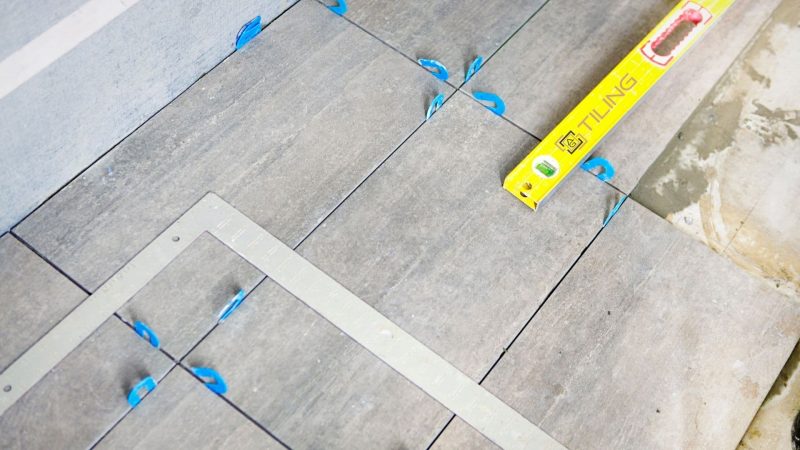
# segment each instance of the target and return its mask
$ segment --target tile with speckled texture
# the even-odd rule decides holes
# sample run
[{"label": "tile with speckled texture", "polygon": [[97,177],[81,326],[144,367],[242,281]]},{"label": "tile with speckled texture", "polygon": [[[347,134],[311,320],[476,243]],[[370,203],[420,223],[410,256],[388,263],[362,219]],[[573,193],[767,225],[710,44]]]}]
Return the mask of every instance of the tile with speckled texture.
[{"label": "tile with speckled texture", "polygon": [[92,291],[207,192],[215,192],[292,247],[298,243],[376,167],[422,123],[429,102],[438,93],[452,90],[424,70],[313,0],[302,1],[278,19],[268,29],[202,79],[60,192],[14,230],[44,255]]},{"label": "tile with speckled texture", "polygon": [[[800,308],[767,283],[738,269],[731,263],[630,199],[594,242],[484,382],[484,386],[570,449],[616,448],[620,449],[735,448],[800,335]],[[457,418],[438,440],[435,449],[491,448],[491,444]]]},{"label": "tile with speckled texture", "polygon": [[[536,143],[534,139],[459,92],[453,97],[307,239],[298,248],[299,253],[472,378],[479,380],[600,228],[609,207],[614,203],[616,192],[589,174],[579,174],[536,214],[501,188],[502,174],[509,162]],[[293,448],[420,448],[428,445],[448,419],[450,413],[268,279],[230,322],[216,329],[187,358],[187,362],[204,361],[226,370],[231,383],[230,399]]]},{"label": "tile with speckled texture", "polygon": [[159,384],[157,388],[149,395],[102,439],[95,448],[100,449],[217,449],[223,448],[240,449],[283,449],[283,446],[207,388],[181,367],[176,367]]},{"label": "tile with speckled texture", "polygon": [[88,295],[9,233],[0,238],[0,317],[0,372],[6,369],[11,363],[44,335]]},{"label": "tile with speckled texture", "polygon": [[144,377],[149,375],[157,380],[162,379],[174,363],[138,336],[134,331],[115,317],[111,317],[8,409],[0,417],[0,449],[88,448],[96,442],[123,417],[130,407],[127,401],[129,390]]}]

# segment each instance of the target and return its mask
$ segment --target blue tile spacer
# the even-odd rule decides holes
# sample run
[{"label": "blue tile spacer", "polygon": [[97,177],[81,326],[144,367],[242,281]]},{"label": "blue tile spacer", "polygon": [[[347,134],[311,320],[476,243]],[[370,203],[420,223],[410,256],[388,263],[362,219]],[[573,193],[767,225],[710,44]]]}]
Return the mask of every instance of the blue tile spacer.
[{"label": "blue tile spacer", "polygon": [[245,298],[245,290],[240,290],[233,299],[231,299],[224,309],[220,312],[218,320],[219,322],[223,322],[226,319],[241,305]]},{"label": "blue tile spacer", "polygon": [[142,398],[139,393],[140,390],[145,389],[147,393],[151,392],[157,385],[156,381],[150,376],[147,376],[135,385],[129,393],[127,399],[130,406],[134,408],[141,402]]},{"label": "blue tile spacer", "polygon": [[419,59],[418,61],[420,65],[426,68],[431,73],[439,79],[444,81],[448,79],[449,74],[445,66],[439,62],[435,60],[429,59]]},{"label": "blue tile spacer", "polygon": [[158,337],[154,331],[144,323],[140,321],[136,321],[134,325],[134,329],[137,334],[149,342],[153,347],[158,348],[160,347],[160,341]]},{"label": "blue tile spacer", "polygon": [[464,82],[468,82],[480,69],[483,63],[483,59],[482,56],[478,56],[470,65],[466,74]]},{"label": "blue tile spacer", "polygon": [[242,26],[237,35],[236,40],[235,46],[236,50],[238,50],[245,46],[245,45],[261,32],[261,16],[256,16],[256,17]]},{"label": "blue tile spacer", "polygon": [[506,107],[504,101],[497,95],[492,93],[484,92],[473,92],[473,97],[481,102],[492,102],[494,104],[491,106],[484,104],[484,106],[491,111],[498,115],[502,115],[505,111]]},{"label": "blue tile spacer", "polygon": [[327,6],[328,9],[337,14],[341,16],[342,16],[347,12],[348,8],[347,2],[344,0],[338,0],[337,5],[333,6]]},{"label": "blue tile spacer", "polygon": [[597,178],[601,180],[606,182],[611,180],[615,174],[615,170],[610,162],[604,158],[600,157],[596,157],[584,162],[580,167],[585,170],[590,172],[597,167],[601,167],[603,171],[597,174]]},{"label": "blue tile spacer", "polygon": [[219,373],[213,369],[202,367],[193,367],[192,370],[195,375],[202,380],[207,388],[213,392],[223,396],[227,391],[227,385],[225,381]]},{"label": "blue tile spacer", "polygon": [[617,213],[627,198],[629,196],[625,195],[624,195],[611,210],[609,214],[606,219],[605,219],[603,224],[603,228],[606,227],[611,220]]},{"label": "blue tile spacer", "polygon": [[429,106],[426,115],[426,121],[430,119],[435,112],[441,107],[444,101],[444,94],[440,93],[433,100]]}]

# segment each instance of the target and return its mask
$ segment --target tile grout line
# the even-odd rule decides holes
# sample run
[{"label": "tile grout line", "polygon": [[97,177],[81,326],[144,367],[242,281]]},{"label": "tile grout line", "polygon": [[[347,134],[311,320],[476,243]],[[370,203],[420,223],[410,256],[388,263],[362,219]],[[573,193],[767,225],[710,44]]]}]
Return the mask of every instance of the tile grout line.
[{"label": "tile grout line", "polygon": [[[89,446],[89,449],[92,450],[104,440],[134,409],[133,407],[129,407],[123,415],[116,421],[94,442]],[[157,385],[163,381],[177,366],[173,361],[172,365],[167,371],[164,376],[157,380]],[[146,394],[142,399],[143,400],[150,395],[152,391]]]},{"label": "tile grout line", "polygon": [[[503,349],[494,362],[477,383],[482,386],[484,382],[505,356],[517,340],[525,331],[539,312],[550,299],[558,288],[566,278],[595,241],[601,234],[605,227],[601,227],[565,272],[551,289],[542,301],[512,339]],[[454,413],[426,449],[430,450],[436,443],[450,425],[456,416]]]},{"label": "tile grout line", "polygon": [[[230,407],[243,416],[261,430],[271,437],[285,448],[291,450],[291,447],[287,444],[275,434],[273,433],[259,422],[252,417],[232,401],[225,396],[217,394],[217,397],[229,405]],[[196,380],[201,383],[203,383],[200,378],[180,362],[175,365],[191,375]]]},{"label": "tile grout line", "polygon": [[[165,356],[171,361],[172,365],[165,375],[158,380],[160,384],[177,366],[187,372],[196,380],[202,383],[202,380],[197,376],[183,364],[184,359],[197,347],[201,341],[217,328],[219,321],[190,349],[185,355],[179,359],[173,356],[160,346],[157,350]],[[220,398],[242,416],[279,443],[285,448],[291,450],[287,444],[276,435],[226,397],[222,395],[217,395]],[[107,430],[103,434],[90,448],[94,448],[133,411],[133,408],[129,408],[124,415],[120,418]],[[123,324],[131,329],[135,333],[134,327],[117,312],[112,315],[117,318]]]},{"label": "tile grout line", "polygon": [[[382,39],[375,34],[360,25],[345,15],[341,15],[330,12],[333,14],[343,19],[377,41],[411,62],[416,66],[427,72],[432,76],[433,76],[428,70],[423,67],[421,67],[417,60],[414,59],[404,53],[392,45]],[[446,80],[441,80],[437,79],[455,90],[459,88]],[[315,0],[327,9],[328,5],[321,0]]]},{"label": "tile grout line", "polygon": [[[114,143],[77,173],[44,199],[34,208],[8,229],[13,234],[14,230],[77,179],[83,175],[140,129],[147,124],[160,113],[187,92],[210,73],[235,54],[238,51],[234,49],[222,58],[221,60],[205,71],[197,78],[165,104],[159,108],[138,125]],[[262,28],[262,32],[270,25],[281,17],[299,3],[298,0],[268,22]]]},{"label": "tile grout line", "polygon": [[92,292],[90,291],[75,279],[67,273],[52,261],[40,252],[24,239],[16,234],[12,229],[8,233],[38,257],[61,275],[80,289],[88,296],[92,295]]}]

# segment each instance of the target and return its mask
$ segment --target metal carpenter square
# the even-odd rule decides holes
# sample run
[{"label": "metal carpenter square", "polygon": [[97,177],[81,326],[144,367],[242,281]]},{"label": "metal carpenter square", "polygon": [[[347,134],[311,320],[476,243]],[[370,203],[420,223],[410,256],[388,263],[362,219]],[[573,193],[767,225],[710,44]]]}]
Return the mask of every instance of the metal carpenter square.
[{"label": "metal carpenter square", "polygon": [[564,449],[561,445],[532,423],[459,370],[265,230],[214,194],[208,194],[194,206],[30,349],[0,376],[0,386],[11,385],[13,390],[0,394],[0,415],[98,327],[203,232],[208,232],[384,362],[499,446],[506,449]]}]

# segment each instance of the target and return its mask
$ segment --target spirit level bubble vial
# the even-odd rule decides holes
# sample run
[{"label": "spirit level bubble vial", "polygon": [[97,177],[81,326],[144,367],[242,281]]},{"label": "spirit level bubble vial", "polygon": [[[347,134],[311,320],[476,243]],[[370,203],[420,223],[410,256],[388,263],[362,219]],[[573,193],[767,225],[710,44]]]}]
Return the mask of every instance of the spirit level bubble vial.
[{"label": "spirit level bubble vial", "polygon": [[595,147],[677,61],[710,27],[731,5],[735,0],[694,0],[679,4],[634,48],[533,150],[505,179],[504,188],[535,210],[563,179],[586,159]]}]

